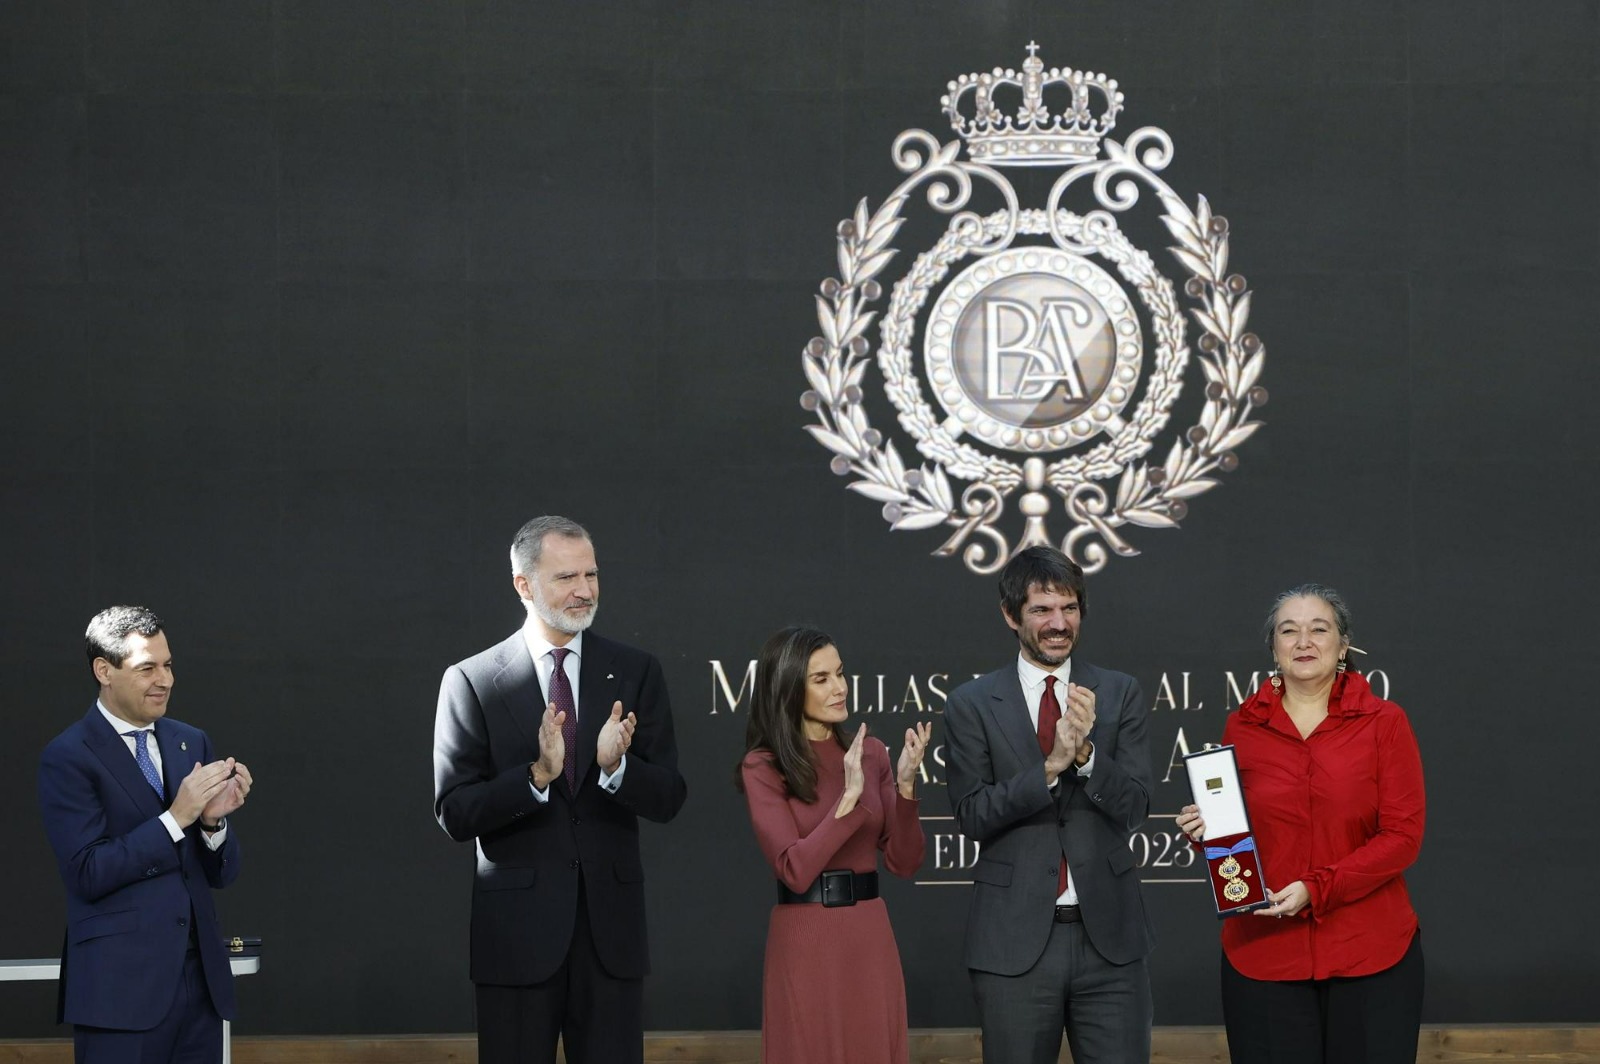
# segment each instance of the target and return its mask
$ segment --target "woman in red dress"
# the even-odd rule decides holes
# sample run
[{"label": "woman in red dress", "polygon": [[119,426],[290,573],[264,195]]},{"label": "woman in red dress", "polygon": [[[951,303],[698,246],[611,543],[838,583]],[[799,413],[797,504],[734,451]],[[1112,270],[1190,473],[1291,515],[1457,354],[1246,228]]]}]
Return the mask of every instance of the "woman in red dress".
[{"label": "woman in red dress", "polygon": [[845,734],[848,686],[839,654],[830,637],[812,628],[787,628],[768,640],[758,660],[744,756],[738,771],[758,843],[777,878],[779,901],[771,915],[764,960],[762,1064],[904,1064],[909,1060],[904,979],[891,926],[877,887],[877,857],[880,850],[891,873],[910,878],[921,864],[925,846],[914,789],[932,724],[908,728],[897,764],[891,764],[888,748],[860,726],[851,741]]},{"label": "woman in red dress", "polygon": [[[1266,636],[1277,667],[1260,689],[1227,719],[1222,742],[1234,746],[1244,796],[1261,859],[1272,905],[1223,923],[1222,995],[1230,1057],[1235,1064],[1412,1064],[1416,1060],[1424,978],[1420,931],[1402,875],[1419,853],[1425,817],[1424,783],[1418,745],[1401,707],[1377,696],[1362,675],[1346,669],[1350,612],[1336,590],[1309,583],[1282,594],[1269,615]],[[1177,817],[1177,826],[1199,842],[1206,826],[1192,804]]]}]

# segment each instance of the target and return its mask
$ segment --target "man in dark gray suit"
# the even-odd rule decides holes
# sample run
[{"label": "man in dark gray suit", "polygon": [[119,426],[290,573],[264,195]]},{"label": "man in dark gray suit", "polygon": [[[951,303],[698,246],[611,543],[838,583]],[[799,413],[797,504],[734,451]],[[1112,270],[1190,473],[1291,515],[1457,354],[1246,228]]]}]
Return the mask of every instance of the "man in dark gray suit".
[{"label": "man in dark gray suit", "polygon": [[1087,602],[1082,569],[1063,553],[1047,546],[1020,551],[1002,570],[999,583],[1002,615],[1021,645],[1017,660],[952,692],[945,713],[950,799],[960,831],[980,844],[964,950],[981,1016],[984,1064],[1055,1064],[1065,1030],[1075,1064],[1145,1064],[1149,1061],[1152,999],[1146,958],[1153,944],[1128,837],[1146,819],[1152,775],[1146,733],[1147,706],[1139,684],[1126,674],[1095,667],[1074,655]]},{"label": "man in dark gray suit", "polygon": [[506,640],[448,668],[441,683],[434,738],[435,817],[453,839],[476,842],[476,871],[471,913],[470,976],[475,985],[480,1064],[554,1064],[559,1038],[567,1064],[640,1064],[643,1057],[642,981],[650,968],[638,820],[670,821],[686,799],[661,664],[647,652],[601,637],[590,629],[598,606],[599,577],[593,544],[581,525],[549,515],[527,522],[510,547],[514,586],[527,611],[525,625]]}]

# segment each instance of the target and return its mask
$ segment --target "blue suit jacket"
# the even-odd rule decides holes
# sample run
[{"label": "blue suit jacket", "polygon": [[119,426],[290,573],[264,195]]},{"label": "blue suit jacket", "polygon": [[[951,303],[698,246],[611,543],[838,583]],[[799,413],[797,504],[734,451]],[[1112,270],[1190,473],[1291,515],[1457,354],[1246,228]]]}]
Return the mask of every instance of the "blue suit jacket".
[{"label": "blue suit jacket", "polygon": [[126,1030],[150,1030],[166,1016],[179,984],[193,920],[211,1000],[222,1018],[233,1019],[235,1007],[231,973],[209,888],[229,885],[238,874],[238,841],[231,824],[224,845],[212,852],[201,839],[196,825],[176,844],[159,818],[193,765],[215,760],[205,733],[167,717],[154,725],[166,784],[166,798],[159,798],[141,773],[126,743],[93,705],[86,716],[47,744],[40,761],[39,797],[43,821],[67,891],[67,922],[62,970],[61,1019],[74,1024]]}]

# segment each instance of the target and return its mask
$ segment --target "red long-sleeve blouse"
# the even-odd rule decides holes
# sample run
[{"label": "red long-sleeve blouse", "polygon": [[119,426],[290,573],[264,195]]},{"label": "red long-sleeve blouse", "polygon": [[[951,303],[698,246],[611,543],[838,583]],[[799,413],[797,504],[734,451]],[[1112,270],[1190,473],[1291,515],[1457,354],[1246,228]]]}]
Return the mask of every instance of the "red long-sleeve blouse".
[{"label": "red long-sleeve blouse", "polygon": [[1222,742],[1235,746],[1242,787],[1268,886],[1275,890],[1301,879],[1309,890],[1310,904],[1292,919],[1242,915],[1225,920],[1221,941],[1229,962],[1244,976],[1264,980],[1299,980],[1371,974],[1395,965],[1405,953],[1418,926],[1402,873],[1419,855],[1425,820],[1424,780],[1418,745],[1403,709],[1376,696],[1364,678],[1352,671],[1336,678],[1330,695],[1328,716],[1303,740],[1284,709],[1281,695],[1267,682],[1226,721]]}]

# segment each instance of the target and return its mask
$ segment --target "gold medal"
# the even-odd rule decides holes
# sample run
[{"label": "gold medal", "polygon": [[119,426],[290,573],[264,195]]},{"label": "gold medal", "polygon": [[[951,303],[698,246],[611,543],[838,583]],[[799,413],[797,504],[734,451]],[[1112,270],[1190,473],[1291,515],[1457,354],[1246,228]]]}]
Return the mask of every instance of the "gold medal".
[{"label": "gold medal", "polygon": [[1228,901],[1236,903],[1243,901],[1249,894],[1249,887],[1241,878],[1231,878],[1224,888],[1223,895]]},{"label": "gold medal", "polygon": [[1240,865],[1234,857],[1230,854],[1222,863],[1218,868],[1218,872],[1223,878],[1231,880],[1240,874]]}]

